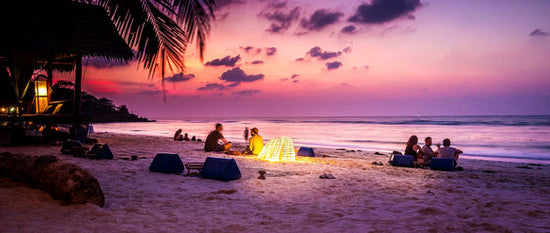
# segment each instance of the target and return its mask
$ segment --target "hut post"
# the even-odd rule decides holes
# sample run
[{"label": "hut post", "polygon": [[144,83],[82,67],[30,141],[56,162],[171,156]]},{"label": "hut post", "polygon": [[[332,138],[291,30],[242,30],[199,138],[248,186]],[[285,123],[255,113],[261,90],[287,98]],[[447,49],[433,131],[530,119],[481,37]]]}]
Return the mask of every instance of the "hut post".
[{"label": "hut post", "polygon": [[46,67],[47,69],[47,79],[48,97],[48,101],[51,101],[51,95],[53,83],[53,61],[54,59],[52,55],[51,55],[47,62],[48,66]]},{"label": "hut post", "polygon": [[76,128],[81,123],[80,120],[81,95],[81,91],[82,85],[81,83],[82,79],[82,54],[77,54],[76,60],[75,77],[74,98],[73,112],[74,118],[74,123]]}]

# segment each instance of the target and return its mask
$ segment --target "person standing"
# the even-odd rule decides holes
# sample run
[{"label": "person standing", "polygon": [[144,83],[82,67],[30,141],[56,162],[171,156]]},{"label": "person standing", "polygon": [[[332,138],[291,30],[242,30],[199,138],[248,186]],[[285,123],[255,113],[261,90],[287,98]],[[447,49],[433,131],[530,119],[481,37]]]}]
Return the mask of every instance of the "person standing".
[{"label": "person standing", "polygon": [[248,127],[245,127],[244,134],[245,143],[249,142],[248,141],[249,134],[249,130]]}]

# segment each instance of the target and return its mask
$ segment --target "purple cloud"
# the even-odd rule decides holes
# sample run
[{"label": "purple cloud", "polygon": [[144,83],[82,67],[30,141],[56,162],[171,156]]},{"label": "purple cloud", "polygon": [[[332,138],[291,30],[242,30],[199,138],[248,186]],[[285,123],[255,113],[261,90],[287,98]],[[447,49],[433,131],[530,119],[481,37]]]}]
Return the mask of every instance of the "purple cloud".
[{"label": "purple cloud", "polygon": [[174,75],[169,77],[166,77],[165,80],[171,82],[181,82],[188,81],[196,77],[195,76],[194,74],[188,74],[178,73]]},{"label": "purple cloud", "polygon": [[242,82],[251,82],[261,80],[266,76],[262,74],[252,75],[247,75],[240,67],[236,67],[223,73],[218,79],[223,80],[229,82],[228,87],[234,87],[238,85]]},{"label": "purple cloud", "polygon": [[309,52],[306,54],[312,57],[316,57],[320,59],[321,60],[325,60],[337,57],[343,54],[340,51],[336,52],[332,52],[324,51],[318,46],[311,48]]},{"label": "purple cloud", "polygon": [[302,28],[313,31],[318,31],[332,24],[336,23],[343,14],[339,12],[331,12],[325,9],[320,9],[318,10],[317,10],[311,15],[309,19],[302,19],[300,25]]},{"label": "purple cloud", "polygon": [[293,74],[291,77],[291,79],[297,78],[299,75],[300,74]]},{"label": "purple cloud", "polygon": [[215,0],[216,4],[215,10],[220,10],[227,7],[234,5],[244,4],[247,2],[244,0]]},{"label": "purple cloud", "polygon": [[210,61],[205,64],[207,66],[221,66],[234,67],[236,63],[237,62],[241,59],[240,55],[235,56],[237,57],[233,57],[227,56],[221,59],[215,59]]},{"label": "purple cloud", "polygon": [[356,11],[355,14],[348,19],[349,22],[354,22],[368,24],[379,24],[386,23],[401,17],[406,16],[409,18],[414,19],[412,13],[422,6],[419,0],[373,0],[369,3],[364,3],[359,6]]},{"label": "purple cloud", "polygon": [[217,90],[221,90],[225,89],[225,86],[221,84],[215,83],[209,83],[204,86],[197,89],[198,91],[202,91]]},{"label": "purple cloud", "polygon": [[304,58],[302,57],[298,58],[297,58],[294,60],[299,62],[301,61],[304,61]]},{"label": "purple cloud", "polygon": [[264,61],[260,60],[256,60],[254,61],[253,61],[250,63],[254,65],[259,64],[264,64]]},{"label": "purple cloud", "polygon": [[326,63],[326,66],[328,70],[338,69],[339,68],[343,65],[342,63],[338,61],[336,61],[332,62]]},{"label": "purple cloud", "polygon": [[533,36],[549,36],[550,34],[547,32],[541,30],[541,29],[537,29],[535,30],[528,35]]},{"label": "purple cloud", "polygon": [[266,55],[269,56],[275,55],[275,54],[277,51],[276,47],[270,47],[266,48]]},{"label": "purple cloud", "polygon": [[261,90],[253,89],[249,90],[245,90],[241,91],[233,92],[234,95],[251,95],[257,93],[261,93]]},{"label": "purple cloud", "polygon": [[341,29],[341,32],[344,33],[351,34],[355,32],[356,32],[356,27],[354,25],[351,25],[347,26]]},{"label": "purple cloud", "polygon": [[281,33],[287,30],[291,25],[291,24],[299,18],[299,7],[297,7],[286,13],[278,10],[273,12],[262,12],[257,15],[265,18],[271,21],[271,24],[267,31],[273,33]]}]

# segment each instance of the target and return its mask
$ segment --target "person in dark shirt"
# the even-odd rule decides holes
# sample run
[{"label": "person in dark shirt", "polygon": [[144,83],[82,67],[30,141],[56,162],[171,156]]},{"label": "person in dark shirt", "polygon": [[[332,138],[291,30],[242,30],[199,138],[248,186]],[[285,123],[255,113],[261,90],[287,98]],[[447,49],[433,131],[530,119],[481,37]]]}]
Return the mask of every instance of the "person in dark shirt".
[{"label": "person in dark shirt", "polygon": [[[205,145],[204,150],[207,152],[212,151],[219,152],[223,152],[227,151],[231,147],[231,143],[226,140],[222,134],[223,128],[222,124],[218,123],[216,124],[216,128],[215,130],[210,132],[205,141]],[[221,141],[223,143],[218,143]]]}]

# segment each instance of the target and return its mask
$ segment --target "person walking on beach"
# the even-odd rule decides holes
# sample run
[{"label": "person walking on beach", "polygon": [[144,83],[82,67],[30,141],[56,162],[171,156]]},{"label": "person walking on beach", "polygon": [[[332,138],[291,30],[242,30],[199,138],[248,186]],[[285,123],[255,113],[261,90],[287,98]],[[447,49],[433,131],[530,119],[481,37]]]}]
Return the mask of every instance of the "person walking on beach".
[{"label": "person walking on beach", "polygon": [[252,136],[249,141],[249,150],[250,150],[252,154],[257,155],[262,151],[264,145],[263,140],[263,138],[258,134],[259,132],[260,131],[256,128],[252,128],[251,132],[251,136]]},{"label": "person walking on beach", "polygon": [[457,167],[457,161],[459,157],[459,154],[462,154],[463,152],[462,150],[449,146],[452,144],[451,143],[450,139],[444,139],[443,142],[443,147],[439,148],[435,153],[436,153],[438,158],[450,158],[454,159],[455,163],[455,167]]},{"label": "person walking on beach", "polygon": [[245,143],[248,142],[249,132],[249,131],[248,127],[245,127],[244,134]]},{"label": "person walking on beach", "polygon": [[232,144],[225,139],[221,132],[223,131],[223,127],[221,123],[217,123],[215,129],[216,130],[211,131],[207,137],[205,141],[205,145],[204,150],[207,152],[213,151],[218,152],[223,152],[228,151]]},{"label": "person walking on beach", "polygon": [[[422,152],[422,161],[419,161],[422,165],[427,166],[431,165],[430,164],[431,158],[435,155],[431,147],[432,143],[432,138],[430,137],[426,137],[425,140],[425,145],[421,148]],[[438,149],[439,148],[439,144],[437,144]]]}]

